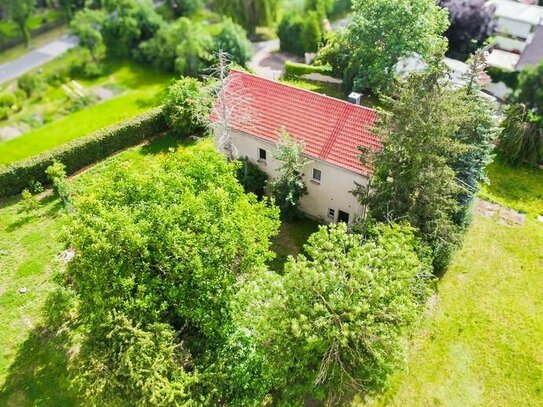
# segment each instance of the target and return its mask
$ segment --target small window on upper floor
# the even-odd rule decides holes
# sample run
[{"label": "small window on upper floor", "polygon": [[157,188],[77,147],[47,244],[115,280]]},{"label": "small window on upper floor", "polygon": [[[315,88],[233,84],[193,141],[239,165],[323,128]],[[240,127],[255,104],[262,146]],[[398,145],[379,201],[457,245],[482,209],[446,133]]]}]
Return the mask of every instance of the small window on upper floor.
[{"label": "small window on upper floor", "polygon": [[320,183],[321,181],[321,174],[322,176],[321,170],[314,168],[313,167],[312,174],[312,180],[317,182]]},{"label": "small window on upper floor", "polygon": [[329,208],[328,211],[328,217],[334,219],[335,219],[335,209]]},{"label": "small window on upper floor", "polygon": [[265,149],[259,148],[258,151],[258,160],[261,161],[266,161],[267,157],[267,151]]}]

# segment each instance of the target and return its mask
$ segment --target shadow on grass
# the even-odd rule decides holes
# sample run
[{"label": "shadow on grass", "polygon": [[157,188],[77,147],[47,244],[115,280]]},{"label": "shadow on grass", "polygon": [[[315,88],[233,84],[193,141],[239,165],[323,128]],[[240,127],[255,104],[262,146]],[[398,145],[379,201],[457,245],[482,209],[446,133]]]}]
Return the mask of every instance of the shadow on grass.
[{"label": "shadow on grass", "polygon": [[68,324],[72,324],[68,312],[71,303],[61,289],[50,294],[45,304],[46,322],[43,326],[38,327],[31,331],[24,343],[19,348],[15,360],[10,366],[4,386],[0,390],[0,406],[12,407],[41,406],[59,407],[76,405],[76,397],[72,388],[68,370],[69,350],[72,345]]},{"label": "shadow on grass", "polygon": [[303,217],[287,223],[283,221],[279,234],[273,239],[271,249],[277,255],[269,264],[270,268],[275,272],[282,273],[284,266],[287,261],[289,256],[296,256],[303,252],[303,247],[310,236],[317,231],[320,225],[319,223],[306,217]]},{"label": "shadow on grass", "polygon": [[148,144],[142,147],[141,152],[144,155],[155,155],[159,154],[166,153],[171,149],[182,147],[189,147],[195,144],[197,142],[195,140],[188,138],[181,138],[177,136],[170,132],[169,132],[156,138]]}]

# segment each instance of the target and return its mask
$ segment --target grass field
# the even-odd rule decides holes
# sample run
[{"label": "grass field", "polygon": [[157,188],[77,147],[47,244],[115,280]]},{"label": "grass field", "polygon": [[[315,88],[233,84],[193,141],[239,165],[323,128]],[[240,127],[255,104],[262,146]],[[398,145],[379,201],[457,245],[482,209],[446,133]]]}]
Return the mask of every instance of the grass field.
[{"label": "grass field", "polygon": [[[171,76],[146,69],[133,63],[115,61],[107,63],[105,73],[101,78],[90,81],[80,81],[87,87],[110,85],[115,85],[125,90],[120,95],[69,115],[24,134],[17,138],[0,143],[0,165],[7,164],[32,156],[74,139],[133,116],[161,103],[163,91],[170,80]],[[56,108],[59,103],[65,103],[66,97],[60,89],[51,89],[45,97],[27,107],[19,115],[45,111]],[[50,70],[63,66],[61,62],[55,61],[45,69]],[[72,53],[66,57],[65,63],[74,58],[78,54]]]},{"label": "grass field", "polygon": [[489,168],[491,182],[483,194],[498,202],[529,214],[523,227],[504,226],[495,220],[476,215],[462,248],[457,254],[448,272],[440,282],[437,301],[415,338],[409,354],[407,370],[393,377],[391,389],[384,397],[369,405],[412,406],[543,406],[543,271],[543,224],[535,219],[536,213],[543,213],[543,171],[524,168],[513,169],[498,161]]}]

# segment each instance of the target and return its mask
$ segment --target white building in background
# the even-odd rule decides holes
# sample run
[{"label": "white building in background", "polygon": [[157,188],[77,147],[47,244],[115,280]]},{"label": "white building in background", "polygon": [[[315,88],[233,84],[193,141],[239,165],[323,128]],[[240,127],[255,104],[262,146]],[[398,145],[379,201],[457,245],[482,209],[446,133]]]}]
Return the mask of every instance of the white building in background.
[{"label": "white building in background", "polygon": [[[371,169],[361,164],[359,146],[376,151],[382,148],[378,138],[371,133],[370,129],[377,119],[377,114],[371,109],[347,102],[239,71],[232,70],[228,89],[226,93],[227,105],[235,106],[238,95],[243,95],[250,107],[250,112],[232,109],[229,132],[235,158],[247,158],[258,166],[271,178],[277,177],[279,164],[273,157],[282,128],[305,146],[303,154],[310,162],[304,167],[304,179],[309,193],[300,200],[300,209],[309,216],[324,222],[350,222],[363,213],[363,208],[352,192],[359,185],[367,185]],[[222,149],[217,135],[218,149]]]},{"label": "white building in background", "polygon": [[534,40],[535,33],[539,25],[543,24],[543,7],[532,4],[527,4],[511,0],[489,0],[486,4],[490,7],[495,7],[495,17],[497,24],[497,32],[495,36],[496,40],[495,47],[497,48],[490,56],[488,60],[489,65],[505,69],[514,70],[518,68],[517,65],[528,45],[533,43],[534,46],[543,47],[543,44],[537,44]]}]

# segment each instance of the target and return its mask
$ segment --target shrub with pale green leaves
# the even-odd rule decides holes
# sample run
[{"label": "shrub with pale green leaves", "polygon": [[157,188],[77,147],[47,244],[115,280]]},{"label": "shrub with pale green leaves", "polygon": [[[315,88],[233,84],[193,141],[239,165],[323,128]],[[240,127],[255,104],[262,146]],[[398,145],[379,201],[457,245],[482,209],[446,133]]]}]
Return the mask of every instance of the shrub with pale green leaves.
[{"label": "shrub with pale green leaves", "polygon": [[411,335],[431,292],[432,273],[429,260],[425,258],[419,242],[409,227],[397,225],[376,225],[371,240],[365,240],[359,235],[347,233],[347,225],[340,224],[322,228],[310,238],[304,249],[307,254],[288,259],[283,276],[268,272],[247,283],[237,296],[239,308],[235,320],[242,332],[247,332],[258,345],[252,353],[266,370],[263,378],[271,387],[271,394],[277,394],[279,405],[302,405],[306,397],[338,403],[346,396],[355,392],[369,393],[383,387],[388,377],[394,370],[403,365],[405,353],[405,339]]}]

